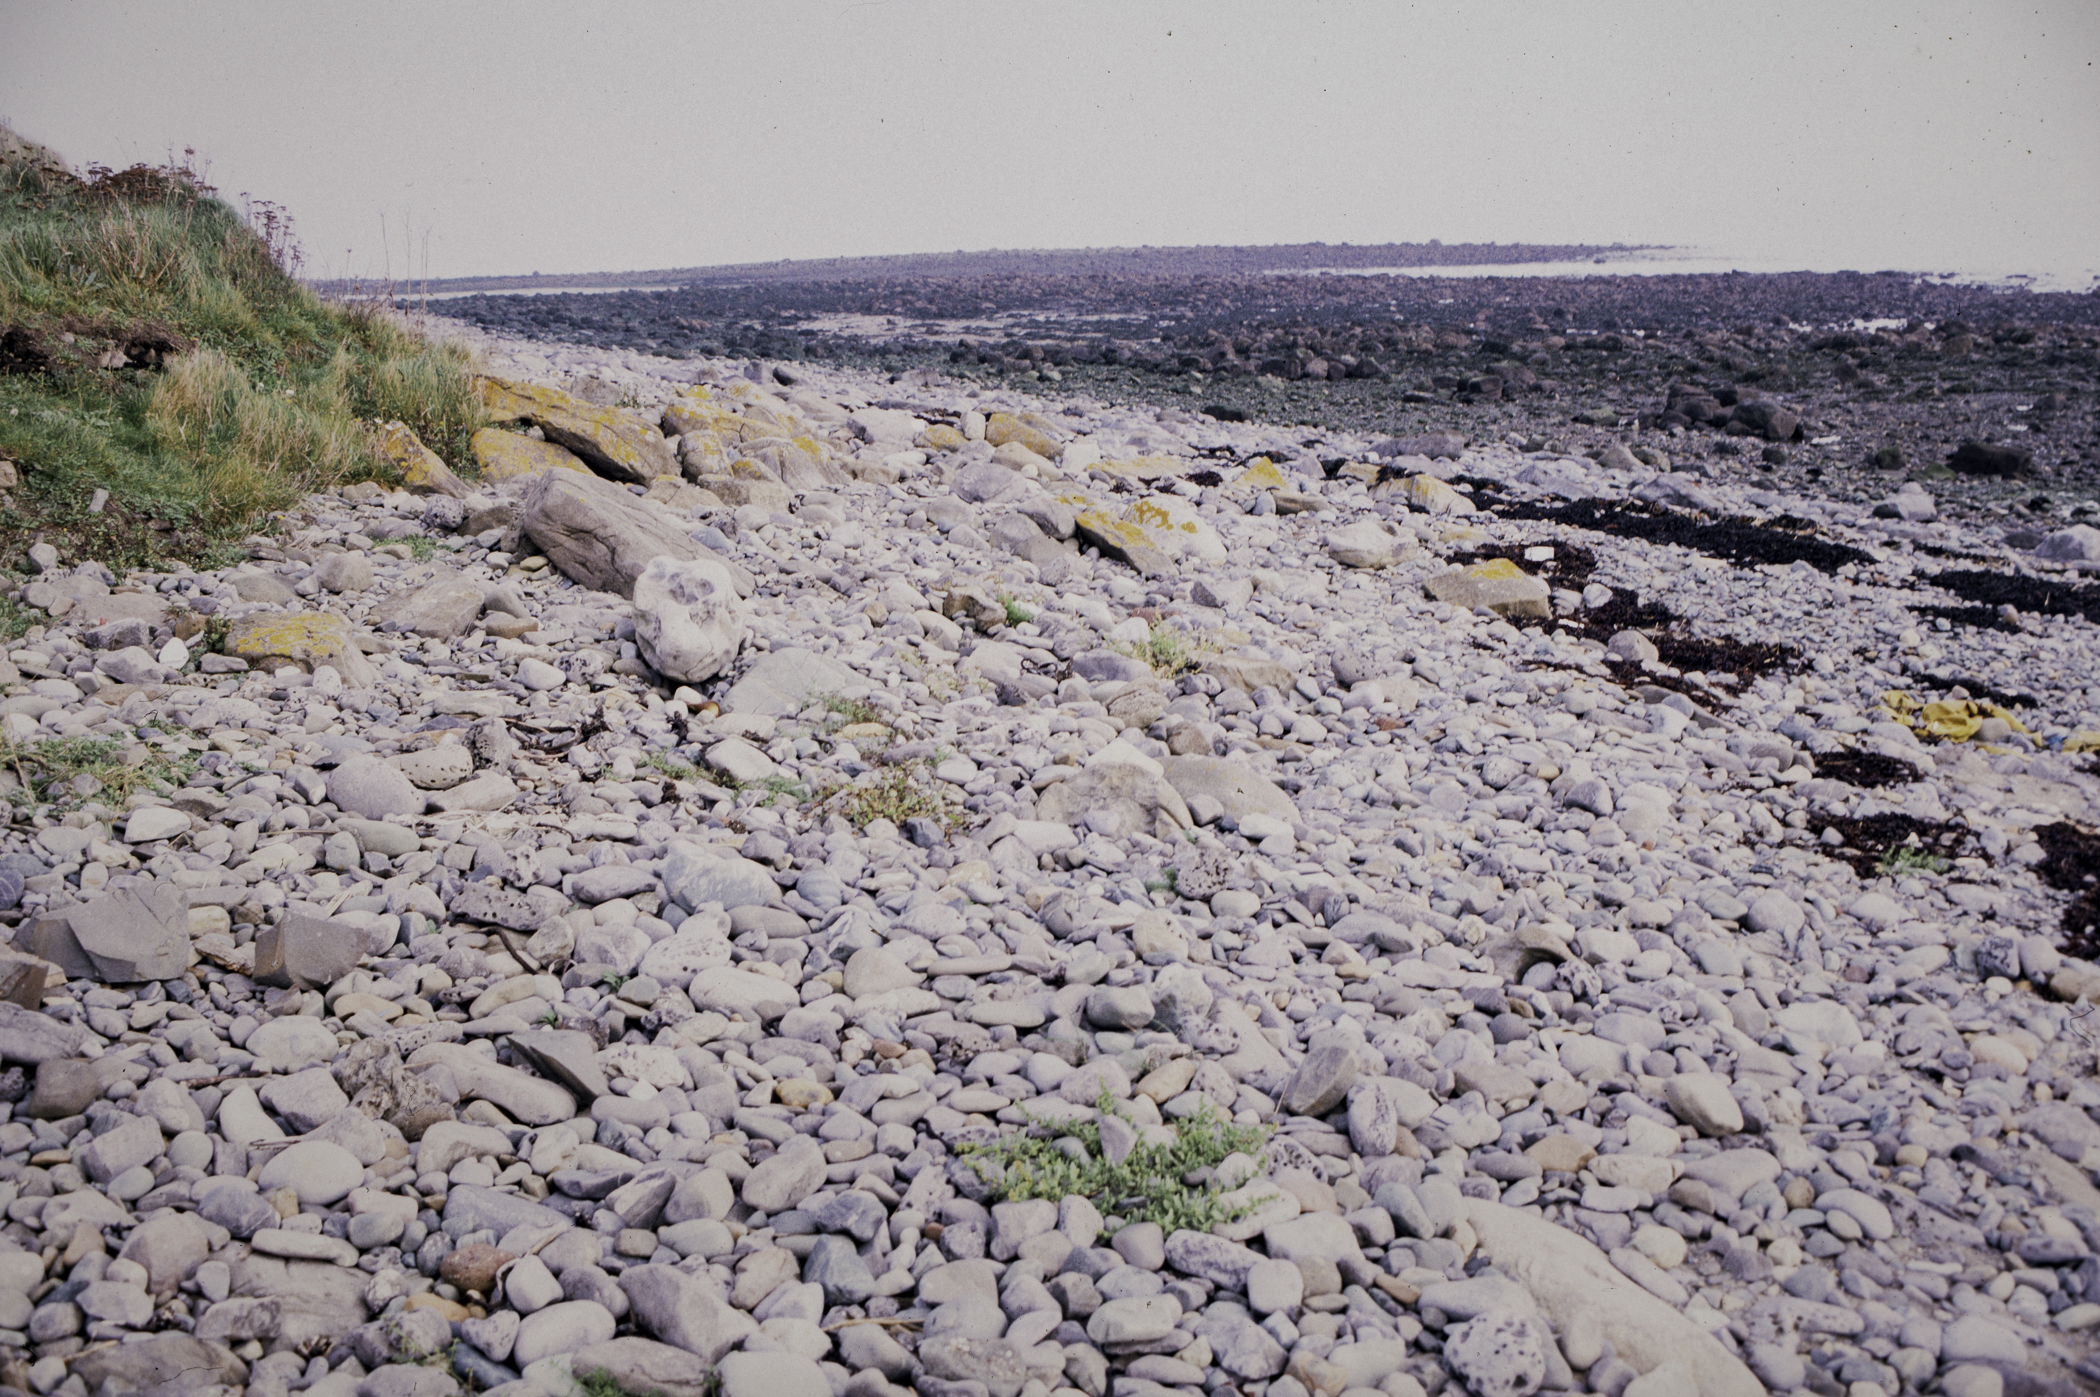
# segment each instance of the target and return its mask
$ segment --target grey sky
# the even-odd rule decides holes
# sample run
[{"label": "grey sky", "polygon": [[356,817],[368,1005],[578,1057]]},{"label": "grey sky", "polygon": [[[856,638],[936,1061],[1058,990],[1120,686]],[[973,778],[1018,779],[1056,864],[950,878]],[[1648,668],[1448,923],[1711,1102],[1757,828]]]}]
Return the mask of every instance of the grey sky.
[{"label": "grey sky", "polygon": [[1007,4],[885,0],[781,5],[573,4],[26,3],[0,0],[0,116],[75,160],[123,164],[195,145],[221,188],[274,198],[296,215],[311,274],[382,271],[381,214],[393,234],[391,269],[440,275],[591,271],[961,248],[1390,241],[1658,242],[1702,246],[1758,264],[2089,276],[2100,262],[2100,5],[1799,0],[1725,4],[1638,0],[1607,4]]}]

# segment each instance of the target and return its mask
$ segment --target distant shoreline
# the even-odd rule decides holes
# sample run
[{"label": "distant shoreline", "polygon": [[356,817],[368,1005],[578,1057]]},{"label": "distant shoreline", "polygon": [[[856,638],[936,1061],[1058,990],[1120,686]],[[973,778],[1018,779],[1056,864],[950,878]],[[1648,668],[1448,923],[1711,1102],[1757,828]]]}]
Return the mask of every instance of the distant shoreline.
[{"label": "distant shoreline", "polygon": [[[1039,250],[994,250],[797,260],[648,270],[419,279],[392,283],[396,294],[446,298],[468,294],[667,290],[688,286],[865,279],[870,277],[951,278],[987,276],[1218,275],[1408,268],[1413,269],[1596,261],[1675,251],[1664,245],[1447,244],[1435,242],[1363,245],[1311,243],[1252,247],[1158,247]],[[337,278],[309,282],[322,295],[373,289],[377,283]]]},{"label": "distant shoreline", "polygon": [[2100,290],[2100,265],[2080,273],[2030,273],[2011,270],[1965,271],[1889,268],[1870,272],[1734,257],[1704,249],[1662,245],[1375,244],[1371,245],[1290,244],[1278,246],[1005,250],[815,259],[630,271],[413,279],[384,283],[332,277],[307,283],[326,296],[384,294],[401,301],[448,301],[478,295],[608,294],[854,281],[939,280],[998,277],[1202,277],[1237,276],[1580,279],[1607,277],[1844,275],[1901,276],[1941,285],[1964,285],[2000,290],[2083,294]]}]

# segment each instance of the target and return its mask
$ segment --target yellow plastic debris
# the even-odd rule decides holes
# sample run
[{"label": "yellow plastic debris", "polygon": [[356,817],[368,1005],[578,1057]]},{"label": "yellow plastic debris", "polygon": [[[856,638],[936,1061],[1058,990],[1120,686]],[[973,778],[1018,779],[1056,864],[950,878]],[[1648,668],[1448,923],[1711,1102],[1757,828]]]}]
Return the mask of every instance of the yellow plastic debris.
[{"label": "yellow plastic debris", "polygon": [[1965,742],[1974,737],[1986,719],[2000,718],[2014,731],[2025,734],[2031,732],[2012,713],[1997,705],[1981,700],[1942,700],[1921,704],[1915,697],[1901,691],[1892,691],[1883,694],[1879,702],[1894,718],[1920,734],[1956,742]]}]

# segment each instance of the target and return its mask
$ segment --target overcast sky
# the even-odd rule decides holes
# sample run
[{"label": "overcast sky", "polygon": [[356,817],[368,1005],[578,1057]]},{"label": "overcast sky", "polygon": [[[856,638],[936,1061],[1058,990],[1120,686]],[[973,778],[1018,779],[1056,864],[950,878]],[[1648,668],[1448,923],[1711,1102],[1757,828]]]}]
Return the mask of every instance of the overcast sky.
[{"label": "overcast sky", "polygon": [[2100,3],[1632,0],[1604,3],[995,4],[984,0],[807,0],[787,5],[504,3],[0,3],[0,118],[76,160],[121,165],[194,145],[222,189],[274,198],[294,213],[312,274],[425,272],[437,276],[638,269],[824,256],[989,248],[1418,241],[1674,243],[1765,266],[2050,274],[2086,285],[2100,259]]}]

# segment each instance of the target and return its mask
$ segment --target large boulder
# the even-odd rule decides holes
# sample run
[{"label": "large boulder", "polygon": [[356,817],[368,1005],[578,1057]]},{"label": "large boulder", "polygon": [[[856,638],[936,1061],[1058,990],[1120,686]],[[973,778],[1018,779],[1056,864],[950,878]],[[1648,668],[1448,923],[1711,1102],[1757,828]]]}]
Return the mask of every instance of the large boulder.
[{"label": "large boulder", "polygon": [[636,1326],[659,1340],[713,1364],[758,1328],[750,1316],[733,1307],[710,1288],[711,1283],[665,1265],[631,1267],[620,1276],[619,1285],[628,1298]]},{"label": "large boulder", "polygon": [[1485,607],[1501,616],[1551,618],[1550,591],[1546,583],[1507,560],[1498,558],[1479,562],[1429,579],[1425,585],[1430,597],[1464,610]]},{"label": "large boulder", "polygon": [[617,407],[596,406],[555,388],[485,377],[476,383],[483,402],[492,416],[501,420],[528,420],[539,426],[547,438],[589,463],[598,472],[614,479],[646,484],[660,476],[679,474],[670,446],[660,429]]},{"label": "large boulder", "polygon": [[447,571],[416,588],[393,593],[380,607],[374,616],[382,628],[410,632],[427,638],[453,639],[465,634],[480,616],[486,599],[482,585],[460,574]]},{"label": "large boulder", "polygon": [[1416,539],[1411,531],[1378,519],[1366,518],[1330,532],[1326,541],[1329,555],[1336,561],[1350,568],[1373,569],[1388,567],[1412,555],[1416,550]]},{"label": "large boulder", "polygon": [[83,965],[92,978],[108,983],[130,983],[181,978],[191,963],[191,945],[187,928],[187,904],[181,892],[163,883],[140,890],[125,890],[39,918],[33,929],[36,953],[70,970]]},{"label": "large boulder", "polygon": [[427,447],[407,425],[398,421],[389,421],[375,430],[379,449],[400,471],[404,486],[413,493],[463,498],[469,493],[467,487],[446,465],[443,460]]},{"label": "large boulder", "polygon": [[141,1397],[178,1397],[197,1390],[217,1386],[239,1388],[247,1379],[247,1368],[227,1347],[176,1332],[137,1336],[130,1342],[111,1344],[79,1354],[71,1363],[72,1371],[99,1392],[105,1383],[113,1384],[110,1390],[137,1393]]},{"label": "large boulder", "polygon": [[590,474],[589,469],[579,457],[559,445],[500,428],[484,428],[474,433],[468,447],[480,469],[480,481],[485,486],[532,479],[551,470],[565,470],[580,474]]},{"label": "large boulder", "polygon": [[736,597],[735,582],[727,567],[711,556],[679,560],[660,558],[651,561],[634,583],[635,640],[643,658],[665,677],[694,684],[718,675],[732,662],[747,636],[743,608]]},{"label": "large boulder", "polygon": [[0,1063],[35,1065],[60,1059],[76,1058],[89,1035],[85,1028],[22,1007],[9,1001],[0,1001]]},{"label": "large boulder", "polygon": [[837,661],[803,648],[782,648],[760,656],[730,690],[723,703],[726,712],[786,718],[800,712],[813,696],[832,695],[851,698],[867,694],[874,687],[866,677]]},{"label": "large boulder", "polygon": [[[520,528],[567,576],[593,589],[632,598],[636,580],[652,561],[663,558],[681,562],[712,555],[662,511],[639,500],[620,485],[570,471],[549,470],[535,481],[519,504]],[[736,577],[741,570],[723,562],[736,580],[738,594],[749,594],[748,575]]]},{"label": "large boulder", "polygon": [[369,689],[378,683],[378,673],[359,648],[353,628],[343,616],[320,613],[298,614],[274,611],[251,614],[232,623],[222,647],[225,654],[246,660],[254,668],[268,672],[289,665],[310,673],[324,665],[334,667],[348,687]]},{"label": "large boulder", "polygon": [[1205,796],[1217,802],[1225,815],[1237,820],[1251,814],[1269,815],[1295,824],[1301,816],[1289,795],[1266,777],[1233,760],[1200,756],[1169,757],[1160,760],[1166,780],[1186,803]]},{"label": "large boulder", "polygon": [[2100,530],[2090,525],[2080,524],[2049,534],[2032,550],[2037,557],[2054,561],[2076,563],[2100,563]]},{"label": "large boulder", "polygon": [[1075,528],[1083,542],[1096,548],[1104,555],[1122,561],[1146,578],[1173,577],[1177,572],[1171,555],[1145,526],[1126,517],[1116,519],[1100,508],[1089,508],[1075,515]]},{"label": "large boulder", "polygon": [[1174,839],[1194,825],[1184,800],[1164,777],[1139,765],[1111,761],[1087,767],[1045,789],[1038,802],[1038,819],[1074,826],[1084,823],[1097,832],[1116,836],[1139,831],[1160,839]]},{"label": "large boulder", "polygon": [[1761,1397],[1765,1388],[1738,1358],[1676,1308],[1648,1293],[1620,1272],[1605,1254],[1584,1237],[1522,1210],[1470,1197],[1464,1201],[1466,1220],[1474,1230],[1481,1251],[1504,1273],[1524,1286],[1555,1330],[1565,1336],[1571,1326],[1587,1326],[1614,1348],[1620,1358],[1643,1374],[1669,1363],[1682,1364],[1696,1385],[1685,1397]]}]

